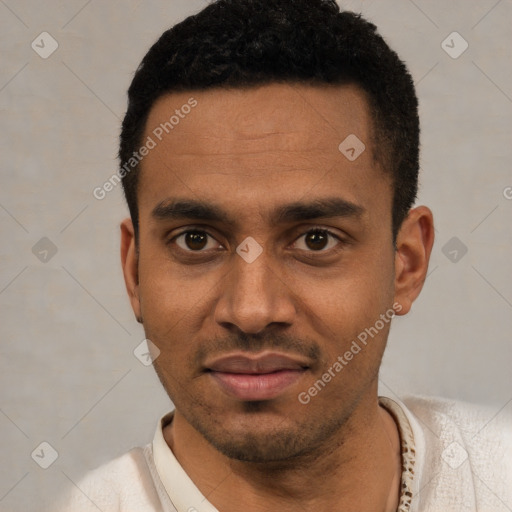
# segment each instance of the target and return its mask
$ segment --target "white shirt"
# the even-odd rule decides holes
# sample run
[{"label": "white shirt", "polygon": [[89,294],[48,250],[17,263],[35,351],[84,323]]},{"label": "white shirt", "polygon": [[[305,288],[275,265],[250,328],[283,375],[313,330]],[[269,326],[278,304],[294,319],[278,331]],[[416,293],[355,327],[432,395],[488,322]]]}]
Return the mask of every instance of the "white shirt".
[{"label": "white shirt", "polygon": [[[437,398],[409,397],[399,400],[380,396],[380,403],[391,413],[398,425],[402,448],[402,488],[398,512],[512,512],[512,416],[507,408],[497,411],[457,401]],[[165,441],[162,428],[172,420],[173,411],[163,416],[158,422],[153,442],[134,449],[88,473],[66,494],[61,497],[52,512],[165,512],[218,512],[196,486],[179,463]]]}]

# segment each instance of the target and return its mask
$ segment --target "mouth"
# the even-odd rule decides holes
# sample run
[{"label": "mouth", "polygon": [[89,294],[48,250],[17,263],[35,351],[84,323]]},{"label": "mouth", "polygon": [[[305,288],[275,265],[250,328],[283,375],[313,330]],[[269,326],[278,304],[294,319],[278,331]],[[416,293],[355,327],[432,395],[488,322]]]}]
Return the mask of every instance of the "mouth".
[{"label": "mouth", "polygon": [[243,401],[256,401],[269,400],[277,397],[282,394],[302,377],[309,368],[308,362],[300,358],[274,352],[251,356],[246,353],[231,354],[214,360],[206,364],[206,371],[223,392],[232,398]]}]

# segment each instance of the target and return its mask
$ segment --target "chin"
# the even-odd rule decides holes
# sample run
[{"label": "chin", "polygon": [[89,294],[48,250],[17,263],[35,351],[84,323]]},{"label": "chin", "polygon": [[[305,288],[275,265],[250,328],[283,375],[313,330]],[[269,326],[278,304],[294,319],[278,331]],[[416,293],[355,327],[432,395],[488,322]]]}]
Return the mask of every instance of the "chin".
[{"label": "chin", "polygon": [[330,438],[337,433],[344,422],[344,418],[336,417],[324,417],[323,422],[319,422],[317,417],[306,417],[302,414],[296,418],[290,415],[271,413],[266,402],[246,402],[243,412],[231,413],[227,412],[214,416],[215,420],[211,421],[211,415],[205,422],[205,416],[187,418],[190,424],[217,450],[228,458],[235,460],[254,463],[285,463],[295,459],[317,453],[322,445],[329,442]]},{"label": "chin", "polygon": [[295,431],[280,431],[270,435],[266,433],[260,433],[253,431],[235,435],[224,431],[216,435],[212,432],[208,433],[209,437],[207,440],[220,452],[228,458],[240,461],[255,463],[261,463],[282,462],[287,461],[303,454],[308,443],[296,435]]}]

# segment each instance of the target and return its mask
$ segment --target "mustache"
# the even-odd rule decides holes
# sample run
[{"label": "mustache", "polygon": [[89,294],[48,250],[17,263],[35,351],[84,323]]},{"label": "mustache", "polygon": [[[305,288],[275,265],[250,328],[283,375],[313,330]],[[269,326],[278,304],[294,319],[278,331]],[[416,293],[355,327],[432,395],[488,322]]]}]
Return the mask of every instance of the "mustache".
[{"label": "mustache", "polygon": [[250,353],[257,353],[264,350],[273,349],[286,353],[300,355],[306,357],[315,365],[322,361],[320,346],[313,340],[300,340],[295,337],[291,337],[282,333],[249,334],[243,333],[239,333],[224,337],[216,337],[201,343],[193,358],[193,365],[196,367],[201,366],[208,357],[214,355],[218,355],[234,351],[238,351]]}]

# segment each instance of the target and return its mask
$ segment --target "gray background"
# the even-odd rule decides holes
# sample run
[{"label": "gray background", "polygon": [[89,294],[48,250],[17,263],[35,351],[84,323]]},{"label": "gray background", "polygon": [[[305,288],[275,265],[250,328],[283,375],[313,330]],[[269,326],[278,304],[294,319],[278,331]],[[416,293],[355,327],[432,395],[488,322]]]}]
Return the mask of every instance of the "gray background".
[{"label": "gray background", "polygon": [[[205,5],[204,0],[33,1],[0,0],[0,149],[1,161],[0,218],[1,236],[0,303],[2,308],[0,358],[0,426],[1,432],[0,511],[38,510],[60,490],[72,485],[88,470],[152,439],[158,417],[172,408],[151,366],[145,367],[132,353],[145,335],[134,319],[124,290],[119,255],[119,222],[127,213],[119,186],[100,202],[91,193],[115,172],[118,132],[126,104],[126,89],[141,58],[163,30]],[[417,85],[422,117],[422,171],[419,204],[429,204],[435,215],[437,236],[425,289],[408,316],[395,319],[381,375],[382,391],[392,396],[413,393],[444,396],[489,405],[497,415],[512,408],[511,344],[512,318],[512,199],[511,153],[512,97],[511,35],[512,7],[511,0],[459,1],[384,0],[343,2],[344,7],[361,12],[374,23],[409,66]],[[30,457],[43,440],[51,444],[60,456],[46,471]],[[43,60],[30,46],[46,30],[59,44],[54,54]],[[470,45],[456,60],[447,54],[441,43],[456,30]],[[449,38],[447,44],[460,51],[460,40]],[[58,250],[53,256],[48,242],[46,236]]]}]

